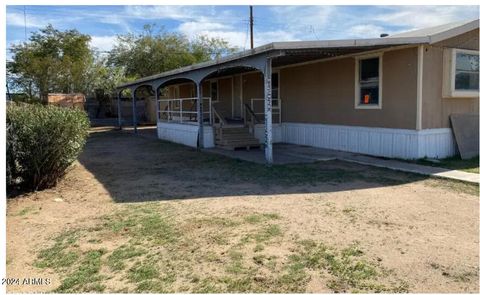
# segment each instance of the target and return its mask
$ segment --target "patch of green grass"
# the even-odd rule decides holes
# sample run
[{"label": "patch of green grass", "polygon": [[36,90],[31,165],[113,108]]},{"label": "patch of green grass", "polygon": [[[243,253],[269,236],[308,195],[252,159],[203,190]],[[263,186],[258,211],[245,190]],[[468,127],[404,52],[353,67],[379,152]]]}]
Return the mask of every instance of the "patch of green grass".
[{"label": "patch of green grass", "polygon": [[78,240],[78,233],[75,231],[68,231],[58,236],[54,239],[55,242],[53,246],[47,248],[40,251],[33,265],[39,268],[52,268],[56,270],[69,267],[75,263],[80,255],[78,253],[67,249]]},{"label": "patch of green grass", "polygon": [[14,215],[15,216],[25,216],[29,213],[34,212],[34,213],[38,213],[33,206],[29,206],[24,208]]},{"label": "patch of green grass", "polygon": [[290,271],[285,275],[287,279],[292,279],[292,284],[302,278],[292,277],[292,273],[297,273],[301,273],[307,269],[314,270],[325,270],[333,277],[327,282],[327,286],[335,292],[347,292],[351,291],[366,292],[378,292],[383,291],[398,290],[398,285],[388,287],[376,281],[385,274],[378,266],[362,258],[364,252],[358,248],[358,244],[354,244],[340,251],[328,247],[321,243],[317,243],[311,240],[299,241],[300,248],[296,253],[290,256],[288,268]]},{"label": "patch of green grass", "polygon": [[226,292],[231,293],[241,293],[252,292],[252,278],[247,276],[248,277],[225,277],[221,279],[221,282],[225,284],[226,286]]},{"label": "patch of green grass", "polygon": [[244,220],[249,223],[254,224],[270,220],[275,220],[280,219],[280,216],[278,214],[274,213],[254,213],[256,214],[251,214],[244,217]]},{"label": "patch of green grass", "polygon": [[110,256],[108,256],[107,260],[107,264],[113,271],[117,271],[122,270],[125,268],[125,261],[130,259],[134,257],[140,256],[147,253],[145,250],[136,248],[136,247],[130,245],[130,246],[123,245],[118,248],[114,250]]},{"label": "patch of green grass", "polygon": [[479,196],[480,194],[480,188],[478,184],[462,182],[462,181],[442,179],[438,178],[439,179],[432,179],[427,182],[426,183],[434,187],[438,187],[461,193],[464,193],[475,196]]},{"label": "patch of green grass", "polygon": [[218,245],[227,245],[228,243],[228,242],[227,238],[224,233],[220,233],[218,234],[214,234],[211,236],[210,237],[213,242]]},{"label": "patch of green grass", "polygon": [[210,216],[212,217],[197,218],[192,221],[194,223],[199,224],[203,224],[211,226],[228,227],[232,227],[240,225],[240,223],[230,218],[214,216]]},{"label": "patch of green grass", "polygon": [[86,252],[76,270],[69,274],[63,279],[61,285],[56,290],[57,292],[64,293],[69,293],[76,292],[74,293],[87,292],[101,292],[106,288],[101,282],[104,278],[99,273],[101,265],[101,258],[106,252],[103,248],[98,250],[91,250]]},{"label": "patch of green grass", "polygon": [[275,256],[267,256],[262,254],[260,255],[256,255],[252,258],[254,263],[261,266],[266,266],[268,269],[273,270],[274,270],[276,265],[276,261],[277,257]]},{"label": "patch of green grass", "polygon": [[461,282],[463,283],[477,280],[478,276],[478,271],[462,271],[464,272],[455,273],[450,276],[457,282]]},{"label": "patch of green grass", "polygon": [[240,274],[244,272],[245,268],[243,264],[243,253],[237,250],[230,250],[228,254],[231,260],[231,261],[226,267],[226,271],[230,273],[236,274]]},{"label": "patch of green grass", "polygon": [[264,248],[265,248],[263,244],[256,244],[256,245],[253,250],[255,252],[260,252],[264,250]]},{"label": "patch of green grass", "polygon": [[130,281],[138,283],[139,282],[156,278],[159,276],[158,268],[155,264],[155,263],[150,261],[148,262],[138,262],[133,265],[129,270],[128,279],[129,277]]},{"label": "patch of green grass", "polygon": [[252,235],[256,242],[261,243],[265,242],[275,237],[283,235],[279,225],[273,224],[267,226],[260,229],[256,234]]},{"label": "patch of green grass", "polygon": [[202,279],[195,287],[193,291],[193,293],[222,293],[224,292],[220,287],[215,279],[209,277],[209,278]]},{"label": "patch of green grass", "polygon": [[428,166],[445,168],[448,169],[459,170],[471,173],[476,173],[476,174],[480,173],[479,164],[479,156],[469,159],[462,160],[461,157],[457,155],[453,157],[437,160],[439,161],[430,161],[426,159],[421,159],[414,161],[415,163]]},{"label": "patch of green grass", "polygon": [[134,209],[126,210],[108,217],[104,226],[114,232],[126,235],[131,236],[138,240],[148,240],[158,244],[167,244],[175,242],[178,233],[174,229],[170,221],[161,213],[160,208],[148,208],[137,207]]},{"label": "patch of green grass", "polygon": [[89,243],[94,244],[99,244],[103,241],[100,239],[90,239],[86,241]]},{"label": "patch of green grass", "polygon": [[171,284],[175,281],[176,277],[175,273],[170,270],[164,269],[160,267],[156,262],[152,261],[144,261],[135,263],[133,267],[129,269],[127,277],[131,282],[136,283],[138,292],[146,292],[165,293],[169,293],[171,289]]},{"label": "patch of green grass", "polygon": [[439,264],[435,262],[431,262],[429,265],[434,269],[440,271],[442,275],[443,276],[451,279],[456,282],[466,283],[474,280],[478,280],[478,270],[470,271],[471,270],[456,271]]}]

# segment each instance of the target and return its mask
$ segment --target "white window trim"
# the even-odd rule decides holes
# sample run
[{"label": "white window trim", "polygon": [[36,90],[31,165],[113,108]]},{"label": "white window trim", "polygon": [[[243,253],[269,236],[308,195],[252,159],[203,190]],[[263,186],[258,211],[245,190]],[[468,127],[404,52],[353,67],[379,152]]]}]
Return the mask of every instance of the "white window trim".
[{"label": "white window trim", "polygon": [[479,55],[479,51],[455,48],[451,50],[450,57],[451,64],[450,68],[449,79],[449,89],[447,89],[447,96],[453,98],[474,98],[479,96],[479,92],[476,90],[456,90],[455,87],[456,62],[456,53],[465,53],[470,54]]},{"label": "white window trim", "polygon": [[[355,100],[354,105],[355,109],[382,109],[382,103],[383,81],[383,52],[379,53],[368,55],[356,56],[355,59]],[[378,104],[374,105],[361,105],[360,102],[360,81],[359,83],[360,75],[359,71],[360,65],[360,61],[366,59],[373,58],[378,56],[379,60],[379,95]]]}]

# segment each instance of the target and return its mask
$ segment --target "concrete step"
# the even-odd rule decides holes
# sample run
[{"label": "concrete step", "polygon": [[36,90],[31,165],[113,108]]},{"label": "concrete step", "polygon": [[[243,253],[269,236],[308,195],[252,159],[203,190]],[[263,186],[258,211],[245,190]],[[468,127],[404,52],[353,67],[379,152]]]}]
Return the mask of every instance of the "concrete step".
[{"label": "concrete step", "polygon": [[[221,138],[224,139],[241,138],[254,138],[254,136],[248,133],[246,134],[223,134]],[[220,139],[220,136],[217,135],[217,138]]]},{"label": "concrete step", "polygon": [[258,140],[256,139],[249,139],[247,140],[228,140],[218,141],[217,144],[222,145],[253,145],[257,144],[258,145],[260,144]]}]

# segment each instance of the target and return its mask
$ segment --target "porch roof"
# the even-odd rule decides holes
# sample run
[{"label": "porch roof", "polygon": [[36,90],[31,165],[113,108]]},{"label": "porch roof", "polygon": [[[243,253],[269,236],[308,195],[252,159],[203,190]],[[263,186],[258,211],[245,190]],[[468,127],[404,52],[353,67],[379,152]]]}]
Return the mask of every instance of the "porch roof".
[{"label": "porch roof", "polygon": [[193,72],[200,69],[220,67],[224,64],[235,61],[246,60],[255,56],[262,55],[267,55],[276,53],[283,53],[281,57],[277,58],[273,61],[273,66],[280,66],[329,57],[349,54],[395,46],[423,44],[432,44],[467,32],[479,28],[479,19],[471,21],[466,21],[454,23],[403,33],[382,38],[331,40],[307,41],[279,42],[274,42],[248,50],[210,61],[195,64],[150,76],[144,77],[134,81],[120,85],[116,88],[119,89],[150,82],[155,80],[186,73]]}]

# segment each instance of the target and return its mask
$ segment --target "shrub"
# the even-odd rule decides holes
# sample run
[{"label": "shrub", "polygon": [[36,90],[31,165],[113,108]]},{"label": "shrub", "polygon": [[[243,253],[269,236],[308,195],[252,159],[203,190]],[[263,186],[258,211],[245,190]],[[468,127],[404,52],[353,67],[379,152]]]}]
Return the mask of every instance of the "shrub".
[{"label": "shrub", "polygon": [[40,190],[54,186],[59,178],[63,176],[66,170],[76,159],[83,148],[88,134],[89,123],[87,115],[83,110],[40,105],[11,103],[7,107],[7,185],[32,190]]}]

